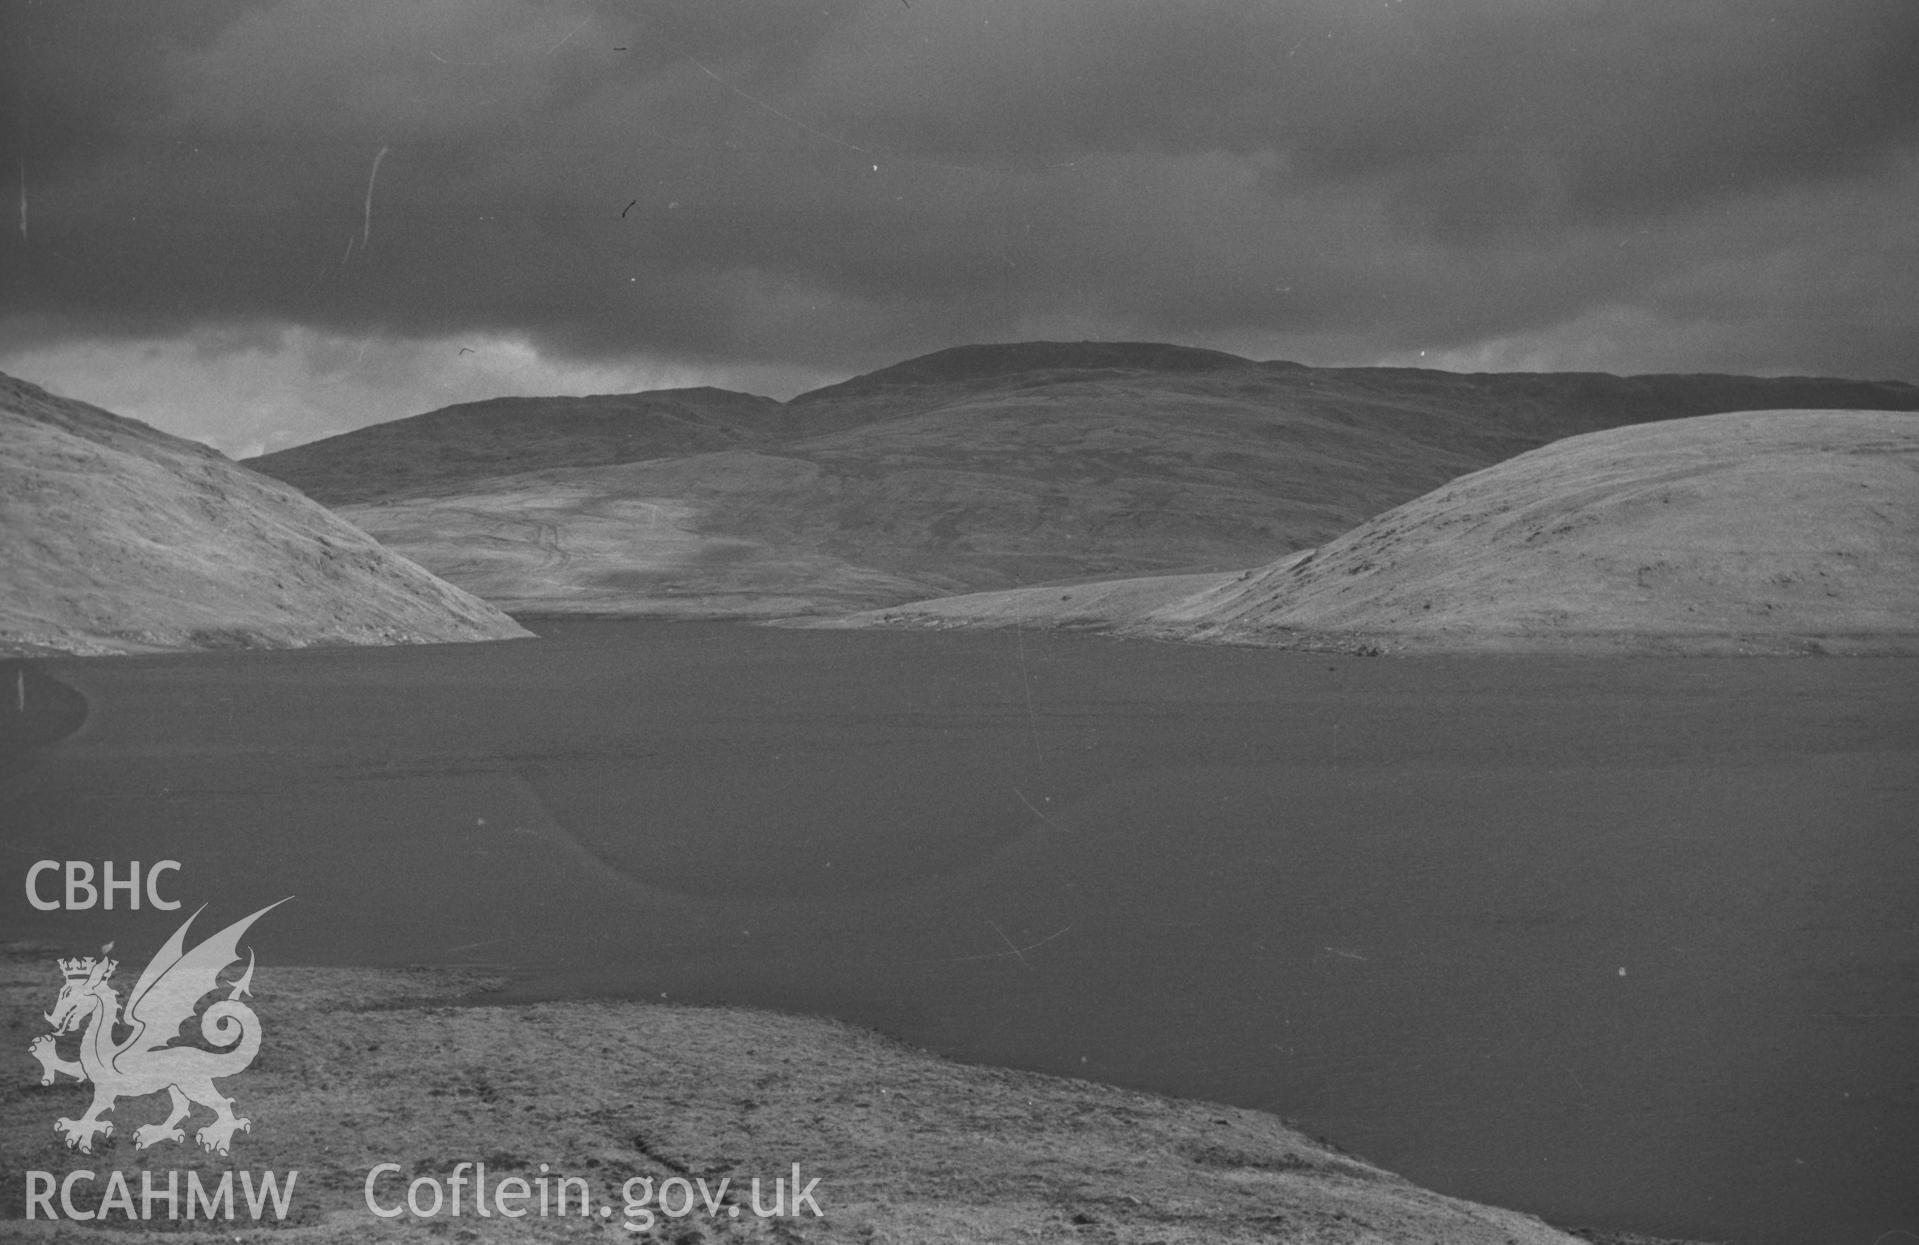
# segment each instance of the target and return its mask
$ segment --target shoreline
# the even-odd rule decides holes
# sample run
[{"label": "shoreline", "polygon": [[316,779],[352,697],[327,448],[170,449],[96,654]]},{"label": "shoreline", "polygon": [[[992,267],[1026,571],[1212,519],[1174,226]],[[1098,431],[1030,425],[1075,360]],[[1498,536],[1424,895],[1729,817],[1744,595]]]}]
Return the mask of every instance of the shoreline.
[{"label": "shoreline", "polygon": [[[734,1181],[725,1199],[616,1239],[931,1243],[1026,1239],[1212,1243],[1300,1236],[1316,1240],[1648,1245],[1663,1241],[1625,1231],[1559,1230],[1531,1216],[1440,1195],[1301,1133],[1269,1113],[1134,1091],[1088,1081],[959,1063],[837,1021],[738,1008],[582,1000],[523,1005],[490,1002],[499,980],[456,969],[260,968],[256,1006],[266,1033],[258,1062],[224,1086],[253,1124],[224,1159],[171,1142],[135,1152],[131,1132],[164,1112],[158,1096],[122,1102],[119,1132],[88,1157],[66,1150],[48,1122],[84,1108],[88,1090],[66,1079],[47,1089],[18,1074],[10,1081],[5,1163],[14,1171],[127,1171],[137,1191],[142,1171],[197,1170],[211,1183],[223,1169],[301,1173],[273,1238],[325,1242],[441,1236],[452,1226],[463,1241],[575,1239],[577,1217],[476,1218],[431,1217],[376,1218],[365,1205],[369,1173],[389,1162],[408,1180],[452,1181],[458,1162],[486,1163],[492,1184],[550,1173],[582,1178],[604,1205],[620,1184]],[[12,946],[0,966],[14,1038],[32,1038],[58,982],[38,948]],[[820,1214],[761,1219],[745,1198],[749,1180],[795,1170],[815,1178]],[[35,1220],[50,1239],[109,1242],[172,1237],[181,1225],[101,1227]],[[23,1187],[10,1182],[0,1199],[0,1215],[25,1230]],[[373,1186],[387,1210],[405,1184]],[[594,1229],[624,1226],[624,1209]]]}]

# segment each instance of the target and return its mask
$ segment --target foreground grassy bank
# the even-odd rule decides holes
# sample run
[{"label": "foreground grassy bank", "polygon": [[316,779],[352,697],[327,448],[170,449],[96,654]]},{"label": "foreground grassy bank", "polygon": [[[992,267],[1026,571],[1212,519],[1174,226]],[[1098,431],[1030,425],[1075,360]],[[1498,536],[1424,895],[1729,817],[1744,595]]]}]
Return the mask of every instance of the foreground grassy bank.
[{"label": "foreground grassy bank", "polygon": [[[51,1121],[84,1112],[91,1089],[66,1079],[42,1088],[24,1056],[7,1084],[0,1214],[17,1238],[85,1242],[177,1237],[162,1200],[147,1230],[110,1210],[103,1225],[24,1220],[27,1172],[93,1171],[74,1186],[78,1209],[96,1208],[122,1171],[138,1207],[144,1174],[163,1189],[171,1172],[196,1171],[211,1188],[225,1171],[299,1173],[282,1220],[269,1203],[265,1216],[274,1238],[344,1243],[369,1239],[895,1242],[1067,1241],[1200,1243],[1244,1241],[1562,1243],[1579,1240],[1525,1215],[1443,1197],[1304,1136],[1267,1114],[1020,1072],[963,1066],[835,1022],[748,1011],[613,1001],[481,1007],[490,983],[470,974],[291,968],[258,972],[256,998],[266,1037],[255,1065],[224,1085],[252,1125],[224,1159],[175,1142],[137,1151],[132,1131],[164,1114],[164,1097],[127,1098],[115,1113],[120,1127],[90,1156],[66,1150]],[[59,980],[46,953],[14,947],[0,968],[9,1039],[21,1050],[39,1033]],[[527,1186],[576,1176],[592,1196],[593,1214],[572,1213],[539,1217],[536,1194],[522,1219],[497,1214],[500,1184],[517,1176]],[[462,1216],[380,1218],[367,1209],[368,1174],[383,1165],[374,1200],[396,1210],[417,1179],[423,1206],[464,1177]],[[494,1215],[475,1215],[471,1166],[483,1162]],[[235,1221],[216,1225],[223,1239],[249,1223],[242,1189]],[[759,1176],[758,1210],[772,1210],[785,1178],[786,1215],[761,1218],[752,1197]],[[659,1196],[651,1222],[623,1196]],[[794,1165],[815,1187],[795,1205]]]}]

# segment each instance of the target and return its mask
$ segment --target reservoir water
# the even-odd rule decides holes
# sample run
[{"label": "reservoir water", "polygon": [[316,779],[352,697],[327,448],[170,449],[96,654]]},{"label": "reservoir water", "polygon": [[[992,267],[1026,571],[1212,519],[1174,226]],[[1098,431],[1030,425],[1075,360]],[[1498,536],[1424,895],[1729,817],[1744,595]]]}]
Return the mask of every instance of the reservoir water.
[{"label": "reservoir water", "polygon": [[1267,1109],[1432,1188],[1576,1223],[1744,1242],[1860,1242],[1919,1226],[1919,662],[1896,660],[1375,659],[1137,643],[1053,634],[794,631],[726,624],[540,623],[541,642],[58,661],[36,665],[87,698],[78,732],[0,762],[0,812],[14,889],[0,937],[68,948],[158,945],[179,913],[33,912],[17,881],[34,860],[180,860],[164,887],[221,921],[294,894],[258,932],[263,963],[488,964],[512,975],[512,998],[591,994],[743,1003],[833,1014],[948,1054]]}]

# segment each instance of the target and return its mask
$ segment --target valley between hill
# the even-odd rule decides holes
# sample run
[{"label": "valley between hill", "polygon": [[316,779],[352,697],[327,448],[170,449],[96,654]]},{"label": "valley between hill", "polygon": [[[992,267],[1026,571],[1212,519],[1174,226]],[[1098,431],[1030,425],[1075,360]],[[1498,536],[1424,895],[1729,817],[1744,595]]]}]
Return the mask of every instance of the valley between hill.
[{"label": "valley between hill", "polygon": [[1919,388],[1897,383],[1711,376],[1469,375],[1401,369],[1318,369],[1171,346],[1127,343],[1030,343],[949,349],[779,403],[710,389],[600,397],[501,399],[419,415],[251,460],[247,465],[295,484],[399,552],[498,605],[522,615],[593,614],[641,617],[775,617],[843,613],[938,596],[1066,581],[1243,569],[1322,543],[1458,477],[1571,434],[1717,412],[1782,407],[1919,409]]}]

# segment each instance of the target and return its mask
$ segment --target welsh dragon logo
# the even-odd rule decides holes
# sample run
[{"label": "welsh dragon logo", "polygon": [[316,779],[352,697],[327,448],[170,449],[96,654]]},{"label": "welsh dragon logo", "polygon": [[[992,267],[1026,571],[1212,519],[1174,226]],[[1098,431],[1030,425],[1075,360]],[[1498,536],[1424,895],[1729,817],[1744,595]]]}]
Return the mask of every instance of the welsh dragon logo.
[{"label": "welsh dragon logo", "polygon": [[[134,1130],[136,1149],[186,1138],[180,1126],[194,1103],[213,1110],[215,1118],[194,1135],[205,1150],[226,1156],[236,1131],[250,1131],[250,1120],[233,1115],[233,1101],[213,1085],[250,1067],[260,1047],[261,1029],[257,1014],[238,998],[250,992],[254,958],[249,950],[246,973],[200,1015],[199,1032],[214,1049],[180,1044],[182,1026],[193,1018],[200,1002],[219,988],[219,974],[239,959],[238,943],[248,928],[278,902],[232,924],[187,951],[184,947],[187,930],[204,906],[185,921],[150,962],[131,991],[123,1017],[116,991],[108,983],[119,964],[104,954],[57,962],[65,980],[51,1012],[44,1017],[54,1030],[33,1040],[28,1049],[42,1066],[41,1085],[51,1085],[58,1074],[94,1084],[94,1097],[88,1112],[78,1120],[63,1117],[54,1124],[70,1148],[91,1153],[96,1135],[111,1137],[114,1124],[101,1118],[122,1097],[139,1097],[167,1090],[172,1107],[166,1120]],[[55,1048],[58,1037],[81,1030],[78,1061],[61,1060]]]}]

